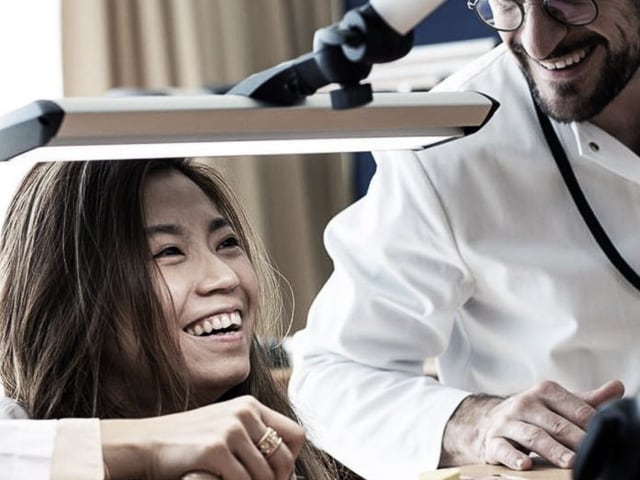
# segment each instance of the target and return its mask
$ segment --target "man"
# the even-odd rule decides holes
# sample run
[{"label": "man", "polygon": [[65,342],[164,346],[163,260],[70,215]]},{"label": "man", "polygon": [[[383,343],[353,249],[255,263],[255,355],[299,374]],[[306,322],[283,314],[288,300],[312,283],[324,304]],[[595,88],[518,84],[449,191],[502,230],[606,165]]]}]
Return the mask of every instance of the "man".
[{"label": "man", "polygon": [[[366,479],[417,478],[418,472],[444,466],[472,463],[502,464],[521,471],[532,467],[531,452],[560,467],[569,468],[593,411],[609,400],[640,393],[640,291],[609,260],[583,220],[561,175],[534,109],[534,100],[549,118],[582,192],[619,257],[633,270],[640,270],[640,114],[640,4],[635,0],[549,0],[529,3],[480,0],[471,4],[486,23],[500,31],[503,44],[471,67],[444,82],[440,90],[478,90],[495,98],[502,104],[488,124],[476,134],[423,151],[376,154],[377,170],[366,196],[330,221],[324,241],[336,268],[311,308],[306,329],[294,341],[294,369],[289,392],[317,444]],[[439,381],[422,375],[423,359],[436,356]]]}]

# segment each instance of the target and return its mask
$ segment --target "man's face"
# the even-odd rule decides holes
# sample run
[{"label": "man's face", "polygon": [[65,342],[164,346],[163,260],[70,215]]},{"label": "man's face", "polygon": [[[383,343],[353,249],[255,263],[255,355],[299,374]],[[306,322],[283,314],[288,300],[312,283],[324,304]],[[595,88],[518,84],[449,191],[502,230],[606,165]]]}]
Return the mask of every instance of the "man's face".
[{"label": "man's face", "polygon": [[[587,120],[596,115],[616,97],[634,75],[640,64],[640,2],[636,0],[596,0],[600,14],[592,24],[582,27],[568,27],[556,21],[547,14],[540,3],[525,4],[526,17],[524,23],[518,31],[501,33],[503,40],[518,60],[537,101],[545,113],[557,120],[566,122]],[[631,81],[640,82],[639,74]]]}]

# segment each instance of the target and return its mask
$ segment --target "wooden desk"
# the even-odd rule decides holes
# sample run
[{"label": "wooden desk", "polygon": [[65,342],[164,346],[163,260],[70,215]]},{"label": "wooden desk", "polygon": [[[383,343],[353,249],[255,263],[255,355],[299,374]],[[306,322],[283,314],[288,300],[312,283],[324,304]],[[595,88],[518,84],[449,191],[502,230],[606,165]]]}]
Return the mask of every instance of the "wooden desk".
[{"label": "wooden desk", "polygon": [[515,471],[503,467],[490,465],[472,465],[470,466],[460,467],[461,476],[479,477],[495,475],[496,480],[534,479],[555,480],[571,480],[571,470],[557,468],[544,465],[534,465],[534,469],[527,471]]},{"label": "wooden desk", "polygon": [[[542,464],[534,463],[534,469],[526,471],[516,471],[508,469],[504,467],[484,464],[480,465],[470,465],[456,468],[459,470],[460,480],[558,480],[571,480],[571,470],[561,469]],[[427,478],[435,478],[431,475],[425,473],[420,476],[420,480]]]}]

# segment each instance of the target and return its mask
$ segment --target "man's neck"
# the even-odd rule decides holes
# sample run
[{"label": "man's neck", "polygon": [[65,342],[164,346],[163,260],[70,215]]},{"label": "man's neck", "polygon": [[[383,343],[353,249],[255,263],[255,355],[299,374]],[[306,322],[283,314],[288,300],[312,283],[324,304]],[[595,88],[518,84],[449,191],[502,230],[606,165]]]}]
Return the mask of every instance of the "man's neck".
[{"label": "man's neck", "polygon": [[590,121],[608,133],[615,137],[633,151],[640,156],[640,70],[638,70],[627,85],[611,103],[600,113]]}]

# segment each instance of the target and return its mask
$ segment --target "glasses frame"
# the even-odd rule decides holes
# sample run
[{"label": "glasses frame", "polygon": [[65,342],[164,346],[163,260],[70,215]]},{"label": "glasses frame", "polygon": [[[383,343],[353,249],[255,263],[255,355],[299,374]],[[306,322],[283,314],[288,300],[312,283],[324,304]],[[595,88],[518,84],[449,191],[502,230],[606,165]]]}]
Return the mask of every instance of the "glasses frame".
[{"label": "glasses frame", "polygon": [[[467,0],[467,7],[471,10],[473,10],[477,17],[486,25],[496,31],[511,32],[518,30],[523,25],[526,14],[524,7],[525,4],[530,2],[514,2],[519,8],[521,15],[521,19],[517,26],[509,29],[496,27],[487,22],[483,16],[478,11],[478,3],[482,0]],[[545,12],[554,20],[563,25],[573,27],[580,27],[588,25],[594,22],[599,17],[599,9],[596,0],[590,0],[594,8],[594,15],[592,19],[587,22],[573,23],[564,21],[558,18],[552,13],[548,5],[549,0],[542,0],[542,6]]]}]

